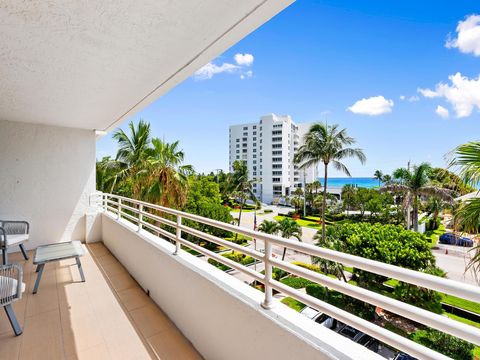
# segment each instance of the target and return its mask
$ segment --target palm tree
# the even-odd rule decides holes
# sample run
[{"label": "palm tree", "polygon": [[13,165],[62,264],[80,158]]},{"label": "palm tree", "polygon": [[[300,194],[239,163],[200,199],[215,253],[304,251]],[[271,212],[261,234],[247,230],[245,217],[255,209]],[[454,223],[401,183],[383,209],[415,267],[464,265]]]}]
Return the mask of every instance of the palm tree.
[{"label": "palm tree", "polygon": [[[457,168],[459,175],[467,185],[477,188],[480,180],[480,141],[474,141],[459,146],[453,151],[453,155],[449,165],[449,167]],[[480,226],[480,198],[476,197],[470,199],[459,205],[454,215],[454,220],[460,224],[465,231],[478,233]],[[473,268],[476,272],[480,272],[480,244],[473,247],[474,254],[466,269]]]},{"label": "palm tree", "polygon": [[[295,221],[293,219],[286,217],[285,217],[278,222],[278,230],[283,238],[289,239],[294,236],[297,240],[301,242],[302,230],[301,226]],[[282,262],[285,258],[286,254],[286,248],[285,246],[283,251],[282,258]]]},{"label": "palm tree", "polygon": [[[240,208],[238,222],[238,226],[240,226],[241,222],[242,211],[246,200],[250,199],[254,201],[256,206],[260,203],[253,192],[253,184],[258,180],[254,179],[249,179],[248,169],[245,161],[236,160],[233,164],[233,172],[230,177],[229,182],[229,186],[231,194],[236,197],[240,198]],[[239,233],[235,233],[235,241],[237,238]]]},{"label": "palm tree", "polygon": [[279,226],[277,222],[275,221],[265,220],[259,225],[258,230],[259,231],[267,234],[271,234],[273,235],[277,234],[279,230]]},{"label": "palm tree", "polygon": [[[347,283],[346,275],[345,277],[344,269],[342,264],[319,257],[312,257],[312,263],[319,266],[325,274],[330,274],[335,275],[338,279],[342,279]],[[332,240],[330,236],[324,238],[320,236],[319,232],[317,232],[314,237],[314,240],[317,240],[315,244],[317,246],[335,250],[344,252],[346,249],[342,249],[338,241]]]},{"label": "palm tree", "polygon": [[[431,166],[427,163],[423,163],[417,166],[413,166],[412,170],[404,168],[397,169],[394,173],[394,178],[398,180],[398,182],[383,186],[380,190],[385,191],[390,191],[403,194],[403,211],[408,213],[410,207],[412,207],[413,223],[413,230],[418,232],[418,212],[420,201],[419,196],[428,196],[437,198],[451,203],[453,200],[450,190],[430,184],[429,173]],[[407,224],[408,229],[411,224]]]},{"label": "palm tree", "polygon": [[382,179],[381,181],[386,184],[389,184],[392,180],[392,179],[391,175],[387,174],[385,174]]},{"label": "palm tree", "polygon": [[155,138],[151,140],[152,146],[148,160],[148,165],[145,169],[145,182],[139,181],[139,186],[145,185],[141,190],[142,196],[145,200],[162,206],[182,208],[185,204],[187,200],[188,190],[188,177],[194,173],[192,165],[183,165],[184,155],[183,150],[179,149],[179,142],[167,143],[158,138]]},{"label": "palm tree", "polygon": [[135,177],[140,170],[144,167],[150,153],[150,124],[141,119],[138,123],[136,127],[132,120],[128,125],[130,132],[128,134],[121,129],[117,130],[113,135],[113,139],[117,140],[119,148],[118,148],[115,161],[108,166],[116,169],[116,174],[113,181],[112,188],[112,192],[118,180],[123,180],[129,177]]},{"label": "palm tree", "polygon": [[356,199],[356,195],[357,189],[351,184],[347,184],[345,185],[344,185],[341,192],[341,196],[343,204],[348,216],[348,212],[354,205],[355,207]]},{"label": "palm tree", "polygon": [[383,173],[381,170],[376,170],[374,174],[374,179],[377,179],[379,184],[379,188],[381,185],[381,183],[383,179],[384,174]]},{"label": "palm tree", "polygon": [[308,132],[304,138],[304,145],[301,146],[294,158],[295,163],[300,164],[300,168],[304,168],[310,166],[315,166],[320,163],[324,163],[324,174],[322,214],[322,237],[325,238],[325,219],[327,192],[328,170],[329,164],[333,165],[335,169],[344,173],[348,176],[351,176],[349,170],[341,161],[347,158],[357,157],[363,165],[366,161],[366,157],[362,150],[358,148],[348,147],[355,143],[355,139],[347,135],[346,129],[339,129],[338,125],[334,125],[328,126],[322,123],[317,123],[312,125]]}]

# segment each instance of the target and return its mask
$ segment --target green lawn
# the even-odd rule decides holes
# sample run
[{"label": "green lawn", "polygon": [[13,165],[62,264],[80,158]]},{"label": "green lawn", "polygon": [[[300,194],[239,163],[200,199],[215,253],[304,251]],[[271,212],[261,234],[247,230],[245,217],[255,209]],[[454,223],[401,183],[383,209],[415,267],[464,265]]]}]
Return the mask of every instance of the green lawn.
[{"label": "green lawn", "polygon": [[[297,219],[299,220],[295,220],[300,226],[305,227],[320,228],[321,226],[322,225],[315,221],[304,220],[302,219]],[[274,220],[279,221],[286,217],[284,216],[278,215],[274,217]]]},{"label": "green lawn", "polygon": [[442,301],[447,304],[454,306],[474,312],[478,314],[480,314],[480,303],[475,302],[463,299],[450,295],[443,294],[443,298]]},{"label": "green lawn", "polygon": [[298,312],[300,312],[306,305],[295,299],[290,297],[286,297],[280,301],[282,302],[282,303],[288,306]]}]

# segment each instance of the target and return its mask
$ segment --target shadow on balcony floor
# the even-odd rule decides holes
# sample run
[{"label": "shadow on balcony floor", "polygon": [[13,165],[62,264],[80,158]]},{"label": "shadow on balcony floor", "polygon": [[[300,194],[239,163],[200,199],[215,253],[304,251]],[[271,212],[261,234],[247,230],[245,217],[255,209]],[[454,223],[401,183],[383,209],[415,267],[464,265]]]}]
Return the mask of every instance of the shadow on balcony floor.
[{"label": "shadow on balcony floor", "polygon": [[14,304],[14,309],[24,332],[21,336],[15,337],[4,312],[0,311],[0,359],[178,359],[201,359],[191,344],[168,318],[144,292],[121,264],[110,253],[102,243],[86,245],[87,254],[81,258],[87,282],[82,283],[74,260],[67,260],[46,265],[38,293],[33,296],[32,291],[35,280],[35,271],[32,261],[33,253],[30,253],[30,260],[25,262],[19,253],[10,255],[10,261],[22,263],[24,270],[24,279],[26,289],[22,299]]}]

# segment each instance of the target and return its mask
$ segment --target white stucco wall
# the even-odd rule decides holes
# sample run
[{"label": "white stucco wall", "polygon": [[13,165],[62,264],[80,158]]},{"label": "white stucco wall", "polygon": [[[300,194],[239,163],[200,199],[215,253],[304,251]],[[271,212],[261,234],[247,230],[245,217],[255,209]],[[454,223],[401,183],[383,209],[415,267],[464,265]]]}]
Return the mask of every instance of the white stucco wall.
[{"label": "white stucco wall", "polygon": [[95,191],[95,131],[4,121],[0,121],[0,219],[22,219],[30,222],[30,240],[26,245],[29,250],[43,244],[76,239],[85,240],[85,212],[89,210],[89,195]]},{"label": "white stucco wall", "polygon": [[383,359],[378,355],[312,321],[280,303],[273,310],[265,310],[260,305],[264,295],[248,285],[184,251],[177,255],[172,255],[175,246],[143,230],[137,234],[137,226],[123,219],[119,221],[111,213],[102,213],[102,241],[144,289],[192,343],[205,359],[227,359],[231,360],[256,359],[300,359],[304,360],[341,359],[363,360]]}]

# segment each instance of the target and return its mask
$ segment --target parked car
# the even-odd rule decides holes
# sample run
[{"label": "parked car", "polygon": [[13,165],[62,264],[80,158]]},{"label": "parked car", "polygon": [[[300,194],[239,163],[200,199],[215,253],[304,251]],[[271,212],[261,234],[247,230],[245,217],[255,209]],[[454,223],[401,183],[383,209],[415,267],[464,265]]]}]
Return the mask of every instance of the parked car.
[{"label": "parked car", "polygon": [[335,331],[338,328],[339,324],[345,325],[344,324],[339,322],[335,319],[308,306],[306,306],[299,313],[303,315],[328,328]]},{"label": "parked car", "polygon": [[442,244],[455,245],[459,246],[472,247],[473,245],[473,240],[466,237],[461,237],[453,233],[445,233],[440,236],[439,241]]},{"label": "parked car", "polygon": [[405,353],[399,352],[394,359],[395,360],[417,360],[417,358],[415,358]]}]

